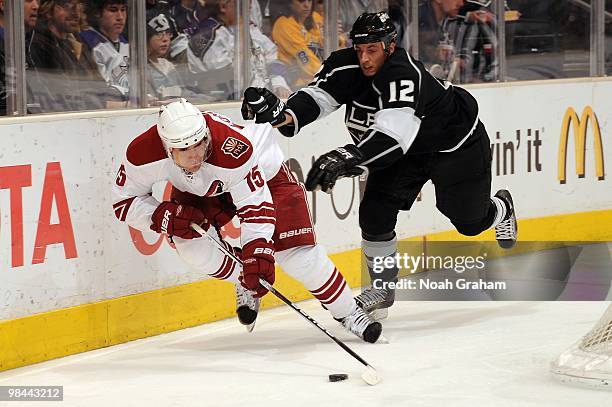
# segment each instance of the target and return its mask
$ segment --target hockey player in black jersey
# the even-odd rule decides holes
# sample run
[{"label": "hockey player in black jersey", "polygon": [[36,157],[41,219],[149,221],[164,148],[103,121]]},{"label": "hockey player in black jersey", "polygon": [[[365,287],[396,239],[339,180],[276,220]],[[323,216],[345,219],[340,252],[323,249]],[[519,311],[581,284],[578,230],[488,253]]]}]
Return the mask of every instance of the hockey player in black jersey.
[{"label": "hockey player in black jersey", "polygon": [[[309,190],[321,189],[329,193],[338,178],[369,173],[359,211],[359,220],[363,238],[362,245],[372,280],[396,281],[398,269],[394,267],[375,274],[372,265],[373,257],[395,256],[397,248],[395,227],[399,210],[409,210],[425,182],[431,180],[435,187],[437,207],[463,235],[474,236],[494,226],[500,247],[508,248],[514,246],[517,235],[517,227],[512,198],[508,190],[500,190],[491,198],[491,154],[489,137],[478,115],[478,103],[466,90],[435,78],[404,49],[395,46],[396,31],[387,13],[363,13],[356,21],[350,33],[353,47],[333,52],[308,86],[292,94],[285,104],[265,88],[247,88],[241,110],[244,118],[273,124],[286,137],[294,136],[301,128],[345,105],[345,123],[354,142],[321,155],[307,175],[306,186]],[[386,310],[394,301],[395,291],[371,287],[358,296],[358,303],[379,318],[386,316]]]}]

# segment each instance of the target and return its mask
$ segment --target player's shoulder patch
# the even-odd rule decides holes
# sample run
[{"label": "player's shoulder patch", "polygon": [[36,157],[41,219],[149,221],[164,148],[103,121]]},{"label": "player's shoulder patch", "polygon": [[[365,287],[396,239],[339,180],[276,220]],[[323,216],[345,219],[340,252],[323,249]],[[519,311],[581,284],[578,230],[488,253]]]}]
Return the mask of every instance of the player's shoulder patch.
[{"label": "player's shoulder patch", "polygon": [[243,141],[238,138],[232,136],[228,136],[223,143],[221,147],[221,150],[224,154],[229,155],[237,159],[239,159],[243,155],[248,152],[250,147],[247,143]]},{"label": "player's shoulder patch", "polygon": [[245,164],[251,157],[253,153],[253,147],[250,141],[238,131],[242,128],[235,124],[225,117],[217,114],[206,112],[204,115],[212,137],[210,157],[206,160],[209,164],[228,169],[238,168]]},{"label": "player's shoulder patch", "polygon": [[167,154],[157,131],[157,127],[155,125],[134,139],[129,145],[127,149],[126,156],[131,165],[140,166],[148,164],[168,158]]}]

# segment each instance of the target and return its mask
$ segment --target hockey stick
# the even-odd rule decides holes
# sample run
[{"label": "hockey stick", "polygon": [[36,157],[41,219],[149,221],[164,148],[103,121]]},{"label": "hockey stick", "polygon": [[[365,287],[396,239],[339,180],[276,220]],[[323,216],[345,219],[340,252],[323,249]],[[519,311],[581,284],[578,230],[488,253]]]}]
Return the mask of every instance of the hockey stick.
[{"label": "hockey stick", "polygon": [[[314,319],[292,302],[265,280],[261,279],[259,281],[261,285],[294,310],[325,334],[354,358],[364,365],[366,369],[361,376],[364,381],[370,385],[375,385],[379,383],[381,379],[376,370],[366,361],[321,325]],[[195,223],[189,224],[194,230],[214,243],[223,253],[231,258],[237,263],[242,264],[241,260],[228,250],[209,234],[199,225]]]}]

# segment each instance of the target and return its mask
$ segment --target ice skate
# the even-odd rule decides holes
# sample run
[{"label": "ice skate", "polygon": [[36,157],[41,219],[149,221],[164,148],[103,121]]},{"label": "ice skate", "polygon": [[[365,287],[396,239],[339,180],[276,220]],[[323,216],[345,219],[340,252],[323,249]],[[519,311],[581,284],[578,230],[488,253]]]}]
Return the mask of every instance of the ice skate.
[{"label": "ice skate", "polygon": [[504,219],[495,227],[496,239],[500,247],[506,249],[512,248],[516,243],[518,230],[515,212],[512,198],[510,192],[507,190],[500,190],[494,195],[503,201],[506,205],[508,211]]},{"label": "ice skate", "polygon": [[337,319],[345,328],[365,341],[371,343],[375,343],[381,335],[382,331],[382,325],[378,322],[374,321],[362,308],[356,307],[354,311],[345,318]]},{"label": "ice skate", "polygon": [[236,311],[239,320],[241,324],[245,325],[248,332],[252,332],[253,331],[260,306],[260,298],[253,297],[252,293],[239,284],[236,284],[236,300],[237,306]]},{"label": "ice skate", "polygon": [[370,315],[376,322],[387,318],[388,314],[388,308],[393,305],[395,298],[395,290],[383,289],[377,289],[370,286],[355,298],[358,306],[370,314]]}]

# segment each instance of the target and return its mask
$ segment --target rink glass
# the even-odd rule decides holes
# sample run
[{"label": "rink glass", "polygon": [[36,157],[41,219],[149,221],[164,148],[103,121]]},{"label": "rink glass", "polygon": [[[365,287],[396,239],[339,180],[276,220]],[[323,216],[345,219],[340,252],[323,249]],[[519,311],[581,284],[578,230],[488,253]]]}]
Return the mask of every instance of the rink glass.
[{"label": "rink glass", "polygon": [[612,75],[612,0],[606,0],[605,5],[605,43],[604,47],[605,51],[605,75]]},{"label": "rink glass", "polygon": [[[460,48],[451,38],[439,38],[440,33],[427,31],[423,15],[423,2],[412,0],[371,0],[367,9],[360,0],[320,0],[311,2],[313,8],[320,16],[322,44],[311,44],[323,58],[336,49],[351,45],[346,36],[351,28],[351,20],[364,11],[372,12],[381,7],[388,11],[398,31],[398,43],[424,62],[428,68],[438,64],[437,74],[461,84],[554,79],[609,75],[612,70],[611,34],[612,30],[612,0],[492,0],[486,9],[475,11],[470,20],[483,29],[472,29]],[[1,114],[15,115],[155,106],[177,96],[184,96],[197,103],[237,101],[254,74],[252,59],[261,57],[254,49],[245,20],[257,25],[263,35],[270,37],[273,24],[287,3],[279,0],[220,0],[235,11],[237,23],[232,27],[235,37],[233,48],[233,63],[214,73],[196,72],[186,59],[177,58],[173,61],[182,81],[158,92],[150,92],[152,75],[148,69],[147,39],[146,32],[148,2],[127,0],[127,19],[124,34],[129,38],[130,56],[126,63],[129,70],[129,96],[118,99],[98,91],[98,84],[91,82],[91,78],[80,78],[62,73],[59,67],[35,67],[32,63],[28,48],[24,46],[31,30],[24,22],[32,23],[32,9],[38,10],[39,30],[47,29],[48,23],[43,20],[39,0],[16,0],[4,3],[4,60],[6,91],[0,91],[3,108]],[[78,54],[79,45],[74,40],[88,25],[85,2],[78,0],[56,0],[57,11],[79,19],[79,28],[67,38]],[[427,51],[428,44],[435,48],[445,39],[444,47],[454,46],[452,60],[435,61]],[[204,19],[207,12],[203,9],[197,12]]]}]

